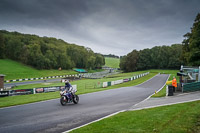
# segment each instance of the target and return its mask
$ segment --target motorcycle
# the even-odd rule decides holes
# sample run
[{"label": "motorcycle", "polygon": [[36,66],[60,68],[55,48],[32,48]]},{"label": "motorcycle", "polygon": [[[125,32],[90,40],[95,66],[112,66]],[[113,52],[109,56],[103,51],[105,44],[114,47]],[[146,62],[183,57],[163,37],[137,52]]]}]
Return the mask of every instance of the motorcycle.
[{"label": "motorcycle", "polygon": [[63,105],[63,106],[67,104],[68,103],[72,103],[73,101],[74,104],[78,104],[79,100],[78,94],[77,96],[74,92],[73,96],[72,93],[68,92],[65,90],[61,90],[60,93],[61,96],[60,101],[61,105]]}]

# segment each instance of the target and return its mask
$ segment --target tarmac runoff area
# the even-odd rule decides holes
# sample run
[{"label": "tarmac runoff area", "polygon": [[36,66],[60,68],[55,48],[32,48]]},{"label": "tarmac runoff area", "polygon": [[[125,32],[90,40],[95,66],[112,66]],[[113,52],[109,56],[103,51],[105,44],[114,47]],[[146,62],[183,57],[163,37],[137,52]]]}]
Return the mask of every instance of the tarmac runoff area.
[{"label": "tarmac runoff area", "polygon": [[200,100],[200,91],[195,91],[197,92],[181,93],[175,93],[175,95],[173,96],[168,96],[160,98],[150,98],[146,99],[143,101],[131,107],[129,110],[139,110],[144,109],[157,107],[162,106],[177,104],[182,103],[196,101]]},{"label": "tarmac runoff area", "polygon": [[197,92],[181,93],[175,93],[175,95],[173,96],[168,96],[160,98],[153,98],[149,97],[141,102],[134,105],[129,109],[127,110],[122,110],[118,112],[111,114],[102,118],[86,124],[79,127],[77,127],[73,129],[63,132],[64,133],[70,132],[74,130],[88,125],[92,123],[97,122],[104,119],[118,114],[119,113],[127,111],[132,111],[145,109],[158,107],[163,106],[171,105],[176,104],[189,102],[196,101],[200,100],[200,91],[195,91]]}]

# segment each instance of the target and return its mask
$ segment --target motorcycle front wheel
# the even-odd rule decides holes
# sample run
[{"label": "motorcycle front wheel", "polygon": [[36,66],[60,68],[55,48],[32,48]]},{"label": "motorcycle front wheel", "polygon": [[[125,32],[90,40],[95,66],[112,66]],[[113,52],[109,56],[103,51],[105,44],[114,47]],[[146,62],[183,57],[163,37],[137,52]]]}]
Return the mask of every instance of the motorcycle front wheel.
[{"label": "motorcycle front wheel", "polygon": [[68,101],[67,97],[63,96],[60,98],[60,101],[61,105],[64,105],[62,106],[66,105],[67,101]]},{"label": "motorcycle front wheel", "polygon": [[79,100],[79,99],[78,95],[74,95],[73,99],[73,103],[76,104],[78,104]]}]

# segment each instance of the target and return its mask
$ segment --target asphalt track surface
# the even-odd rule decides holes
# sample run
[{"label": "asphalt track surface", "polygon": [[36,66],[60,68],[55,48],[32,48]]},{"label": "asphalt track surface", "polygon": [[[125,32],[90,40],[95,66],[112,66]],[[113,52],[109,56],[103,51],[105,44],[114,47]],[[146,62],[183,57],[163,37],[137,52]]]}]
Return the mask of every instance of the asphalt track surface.
[{"label": "asphalt track surface", "polygon": [[79,104],[75,105],[76,104],[69,104],[65,106],[61,106],[59,99],[57,99],[41,102],[17,106],[13,107],[3,108],[0,109],[0,133],[30,133],[34,132],[41,133],[45,132],[49,133],[62,132],[82,125],[95,120],[116,112],[130,108],[134,105],[142,101],[157,90],[161,88],[165,83],[169,75],[161,74],[162,75],[157,75],[151,79],[144,83],[137,86],[120,88],[86,94],[80,95],[80,99]]}]

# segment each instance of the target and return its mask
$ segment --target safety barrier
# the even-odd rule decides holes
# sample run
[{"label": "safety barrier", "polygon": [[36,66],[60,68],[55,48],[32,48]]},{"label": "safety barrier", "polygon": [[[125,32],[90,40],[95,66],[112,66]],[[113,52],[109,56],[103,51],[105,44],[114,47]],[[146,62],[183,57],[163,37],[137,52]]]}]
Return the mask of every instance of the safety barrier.
[{"label": "safety barrier", "polygon": [[114,85],[120,84],[124,82],[128,82],[139,78],[149,74],[149,72],[141,74],[131,77],[132,78],[130,78],[118,80],[115,81],[103,82],[103,88]]},{"label": "safety barrier", "polygon": [[191,83],[185,83],[183,86],[183,92],[196,91],[200,91],[200,82],[193,82]]},{"label": "safety barrier", "polygon": [[[59,91],[65,88],[65,86],[56,86],[52,87],[43,87],[39,88],[27,89],[11,90],[7,91],[0,91],[0,97],[10,96],[21,95],[32,94],[43,93],[52,92]],[[71,86],[75,89],[77,89],[77,85],[73,85]]]},{"label": "safety barrier", "polygon": [[53,76],[44,77],[36,78],[29,78],[21,79],[7,80],[3,81],[8,83],[11,82],[23,81],[36,80],[43,80],[55,78],[59,78],[72,77],[76,77],[83,76],[83,74],[76,74],[72,75],[67,75]]}]

